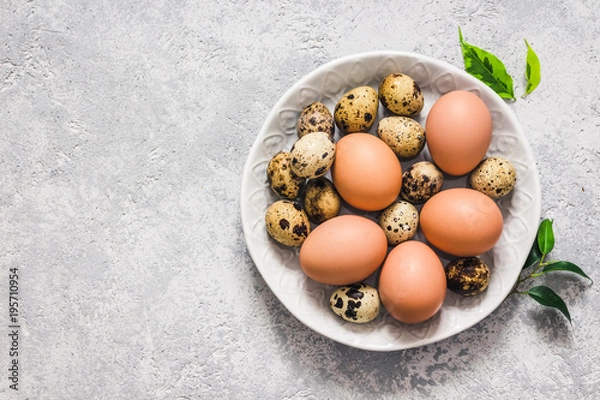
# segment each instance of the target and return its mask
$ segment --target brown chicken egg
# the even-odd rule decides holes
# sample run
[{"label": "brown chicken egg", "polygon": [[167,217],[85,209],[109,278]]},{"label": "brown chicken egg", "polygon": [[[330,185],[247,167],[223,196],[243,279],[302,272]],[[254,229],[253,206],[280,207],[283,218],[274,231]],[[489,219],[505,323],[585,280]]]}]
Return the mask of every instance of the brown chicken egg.
[{"label": "brown chicken egg", "polygon": [[484,194],[469,188],[451,188],[440,192],[429,199],[423,206],[420,213],[420,226],[423,234],[430,244],[446,253],[460,257],[477,256],[491,249],[501,237],[503,226],[503,216],[497,204],[490,198]]},{"label": "brown chicken egg", "polygon": [[322,223],[315,228],[306,239],[300,249],[299,256],[300,266],[307,276],[318,282],[334,285],[347,285],[362,281],[368,277],[380,267],[385,258],[388,247],[386,235],[377,223],[365,217],[354,215],[339,215]]},{"label": "brown chicken egg", "polygon": [[342,198],[350,205],[359,209],[370,211],[382,210],[393,202],[399,194],[402,182],[402,170],[400,162],[392,150],[380,139],[372,134],[364,133],[355,133],[345,136],[336,143],[336,156],[331,170],[333,182]]},{"label": "brown chicken egg", "polygon": [[437,254],[426,243],[410,240],[399,244],[391,250],[384,263],[379,278],[379,292],[382,303],[387,311],[397,320],[407,323],[417,323],[425,321],[437,313],[442,306],[445,298],[447,286],[444,268]]},{"label": "brown chicken egg", "polygon": [[475,168],[486,154],[492,139],[492,119],[489,110],[484,102],[476,94],[462,90],[456,90],[448,93],[439,98],[433,105],[427,117],[425,127],[427,145],[434,162],[441,170],[451,175],[458,176],[466,174]]}]

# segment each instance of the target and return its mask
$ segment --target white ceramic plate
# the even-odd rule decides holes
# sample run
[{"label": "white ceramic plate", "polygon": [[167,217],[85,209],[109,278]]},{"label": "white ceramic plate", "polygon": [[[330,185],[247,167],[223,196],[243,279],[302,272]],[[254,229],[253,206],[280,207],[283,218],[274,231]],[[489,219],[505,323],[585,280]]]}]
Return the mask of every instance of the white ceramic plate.
[{"label": "white ceramic plate", "polygon": [[[326,64],[312,72],[292,86],[278,102],[270,113],[255,141],[245,164],[241,196],[241,212],[244,234],[250,254],[267,284],[287,309],[300,321],[315,331],[338,342],[358,348],[376,351],[392,351],[424,345],[450,337],[478,323],[498,307],[510,291],[517,278],[535,237],[540,216],[540,190],[539,179],[532,154],[518,122],[506,103],[489,88],[462,70],[440,61],[413,53],[384,51],[366,53],[345,57]],[[338,99],[348,90],[361,85],[369,85],[377,89],[378,83],[387,75],[394,72],[406,73],[418,82],[424,94],[425,107],[416,119],[424,125],[427,113],[437,98],[454,89],[469,90],[479,95],[488,106],[493,118],[493,139],[487,155],[500,155],[510,160],[516,168],[518,179],[513,192],[498,201],[505,223],[502,236],[494,248],[482,256],[493,272],[487,291],[477,296],[467,299],[449,292],[440,312],[426,322],[410,325],[397,322],[383,309],[377,319],[366,324],[356,324],[345,322],[330,310],[328,300],[335,287],[318,283],[306,277],[299,266],[297,250],[286,248],[275,243],[267,234],[264,222],[264,215],[268,206],[277,199],[269,187],[266,176],[266,167],[271,157],[279,151],[288,151],[297,139],[295,127],[301,110],[311,102],[322,101],[332,112]],[[446,179],[444,187],[465,186],[466,178]],[[431,160],[426,148],[418,158],[402,164],[403,170],[413,162],[425,159]],[[380,106],[378,120],[389,114]],[[377,277],[372,276],[367,282],[374,284]],[[376,213],[364,213],[374,220]],[[423,240],[419,232],[414,239]],[[377,121],[370,132],[375,133]],[[344,208],[341,213],[350,212]]]}]

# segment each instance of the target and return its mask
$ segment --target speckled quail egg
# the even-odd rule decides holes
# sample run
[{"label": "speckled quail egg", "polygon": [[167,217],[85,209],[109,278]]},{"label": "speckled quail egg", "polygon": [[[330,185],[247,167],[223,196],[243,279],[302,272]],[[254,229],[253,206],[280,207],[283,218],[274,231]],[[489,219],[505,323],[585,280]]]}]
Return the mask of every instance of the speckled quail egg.
[{"label": "speckled quail egg", "polygon": [[327,178],[323,176],[315,179],[308,180],[304,190],[303,203],[303,208],[311,220],[317,223],[321,223],[338,215],[341,209],[342,204],[342,200],[333,183]]},{"label": "speckled quail egg", "polygon": [[411,118],[403,116],[390,116],[380,120],[377,129],[377,134],[394,152],[399,158],[405,160],[415,157],[421,152],[424,147],[426,142],[425,131],[421,125],[415,120]]},{"label": "speckled quail egg", "polygon": [[379,106],[379,102],[376,90],[369,86],[359,86],[345,93],[337,103],[334,110],[334,119],[337,126],[343,133],[366,132],[372,127],[375,122],[377,115]]},{"label": "speckled quail egg", "polygon": [[265,221],[268,234],[276,241],[286,246],[296,247],[300,247],[310,232],[310,223],[306,213],[298,203],[288,200],[280,200],[271,204],[268,208],[265,215]]},{"label": "speckled quail egg", "polygon": [[379,224],[385,233],[389,244],[393,246],[410,239],[414,236],[417,230],[419,222],[419,214],[417,208],[412,204],[406,201],[397,201],[383,210],[378,220]]},{"label": "speckled quail egg", "polygon": [[291,171],[291,153],[282,151],[274,155],[268,163],[267,170],[267,177],[269,185],[276,194],[284,198],[290,199],[294,199],[298,197],[307,179],[299,177]]},{"label": "speckled quail egg", "polygon": [[297,124],[297,133],[299,138],[301,138],[309,133],[322,132],[328,133],[331,140],[334,141],[335,125],[332,113],[322,102],[313,102],[303,109],[299,117]]},{"label": "speckled quail egg", "polygon": [[515,168],[507,159],[495,156],[484,159],[471,173],[468,178],[468,185],[472,188],[494,199],[505,196],[511,192],[515,186],[517,177]]},{"label": "speckled quail egg", "polygon": [[334,291],[330,297],[330,306],[333,312],[347,321],[357,323],[364,323],[372,321],[378,316],[380,309],[380,301],[379,294],[376,288],[364,283],[358,283],[341,287]]},{"label": "speckled quail egg", "polygon": [[399,115],[413,116],[419,113],[423,108],[424,104],[424,100],[422,92],[418,84],[408,75],[400,73],[392,73],[384,78],[379,85],[378,92],[379,99],[384,107],[393,113]]},{"label": "speckled quail egg", "polygon": [[484,261],[478,257],[467,257],[455,259],[446,265],[445,269],[448,290],[465,296],[473,296],[484,291],[488,286],[490,279],[490,269]]},{"label": "speckled quail egg", "polygon": [[316,132],[305,136],[297,140],[292,147],[290,152],[292,157],[291,166],[292,170],[297,176],[307,178],[315,178],[324,175],[330,169],[335,157],[335,144],[329,138],[328,133],[322,132]]},{"label": "speckled quail egg", "polygon": [[444,182],[444,177],[442,171],[434,164],[428,161],[419,161],[408,167],[403,174],[402,181],[401,198],[412,203],[422,203],[426,201],[441,190]]}]

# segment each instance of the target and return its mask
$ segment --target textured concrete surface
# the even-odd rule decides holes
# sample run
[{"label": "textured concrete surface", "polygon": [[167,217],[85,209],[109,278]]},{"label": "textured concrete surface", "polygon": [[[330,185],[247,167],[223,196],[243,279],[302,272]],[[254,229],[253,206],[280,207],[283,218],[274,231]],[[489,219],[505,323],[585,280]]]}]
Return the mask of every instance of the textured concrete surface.
[{"label": "textured concrete surface", "polygon": [[[595,0],[543,1],[428,1],[410,5],[392,1],[373,1],[354,6],[335,1],[228,2],[217,0],[206,1],[6,0],[0,3],[0,284],[0,371],[0,397],[27,399],[347,399],[359,397],[430,399],[495,398],[595,399],[600,389],[600,289],[576,277],[561,274],[541,279],[566,298],[574,323],[524,297],[510,297],[491,316],[467,331],[439,343],[394,353],[371,353],[339,345],[305,328],[280,305],[257,271],[245,248],[239,213],[241,175],[248,151],[271,107],[292,84],[314,68],[340,56],[376,49],[416,51],[463,67],[456,26],[461,26],[466,40],[496,53],[515,77],[517,93],[524,91],[525,37],[540,56],[544,79],[535,93],[511,104],[531,143],[541,175],[543,216],[553,218],[557,240],[553,256],[577,263],[598,282],[600,126],[599,80],[600,8]],[[11,268],[19,268],[18,392],[10,389],[9,282]]]}]

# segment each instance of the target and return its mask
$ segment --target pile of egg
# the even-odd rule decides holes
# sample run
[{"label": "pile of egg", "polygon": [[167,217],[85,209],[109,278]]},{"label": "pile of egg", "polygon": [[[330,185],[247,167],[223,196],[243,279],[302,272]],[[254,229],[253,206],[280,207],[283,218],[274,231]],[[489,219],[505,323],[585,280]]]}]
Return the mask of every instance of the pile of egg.
[{"label": "pile of egg", "polygon": [[[330,308],[346,321],[362,323],[376,319],[382,304],[391,316],[404,323],[418,323],[429,319],[439,311],[445,298],[447,289],[465,296],[477,295],[487,289],[491,270],[479,256],[491,249],[501,237],[504,218],[495,200],[508,194],[515,186],[516,174],[511,162],[501,157],[485,157],[492,138],[492,117],[485,103],[475,93],[457,90],[442,95],[432,106],[427,116],[424,129],[414,117],[423,110],[424,101],[420,86],[407,74],[395,73],[387,76],[380,83],[377,91],[369,86],[359,86],[344,94],[337,103],[333,113],[321,102],[311,103],[302,110],[297,125],[298,139],[289,151],[276,153],[267,166],[267,176],[270,187],[280,198],[268,207],[265,217],[267,233],[281,245],[299,248],[300,267],[311,280],[338,287],[330,296]],[[444,176],[467,176],[466,187],[444,189]],[[401,161],[410,161],[422,152],[426,144],[433,161],[416,161],[403,171]],[[380,102],[390,114],[378,121],[375,135],[369,132],[376,120]],[[379,270],[376,288],[363,281]],[[435,250],[454,257],[445,267]],[[418,229],[423,233],[424,241],[413,239]],[[356,213],[340,214],[343,205]],[[337,143],[333,138],[337,126],[341,136]],[[377,213],[377,218],[367,218],[362,212]]]}]

